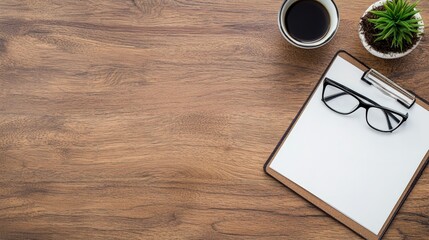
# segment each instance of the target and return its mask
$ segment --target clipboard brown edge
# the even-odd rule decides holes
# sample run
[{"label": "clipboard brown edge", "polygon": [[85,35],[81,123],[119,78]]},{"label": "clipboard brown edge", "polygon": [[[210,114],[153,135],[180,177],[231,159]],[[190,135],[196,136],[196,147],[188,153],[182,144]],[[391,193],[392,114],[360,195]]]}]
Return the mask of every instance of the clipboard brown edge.
[{"label": "clipboard brown edge", "polygon": [[[266,174],[270,176],[305,199],[309,202],[329,215],[333,218],[364,238],[372,240],[381,239],[387,230],[396,215],[422,174],[429,161],[429,150],[426,154],[413,176],[410,180],[405,190],[400,197],[386,221],[377,235],[337,210],[294,182],[273,170],[268,167],[274,158],[298,120],[308,103],[315,93],[319,85],[337,57],[339,56],[352,63],[357,67],[364,71],[370,68],[362,62],[344,50],[339,50],[335,55],[324,72],[309,96],[285,132],[265,163],[263,168]],[[429,102],[426,100],[416,95],[417,103],[429,111]]]}]

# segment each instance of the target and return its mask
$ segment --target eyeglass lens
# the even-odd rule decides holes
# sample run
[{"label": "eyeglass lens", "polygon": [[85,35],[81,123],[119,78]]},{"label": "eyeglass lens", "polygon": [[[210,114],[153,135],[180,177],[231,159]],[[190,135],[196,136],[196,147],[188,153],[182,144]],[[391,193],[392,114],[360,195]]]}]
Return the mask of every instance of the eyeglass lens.
[{"label": "eyeglass lens", "polygon": [[324,97],[324,102],[333,110],[342,114],[348,114],[354,111],[359,105],[359,101],[355,97],[340,89],[331,85],[327,85],[325,89],[323,99]]},{"label": "eyeglass lens", "polygon": [[391,131],[395,129],[400,125],[403,120],[402,116],[399,115],[393,112],[387,111],[379,108],[373,107],[372,107],[367,110],[367,121],[370,126],[381,131]]}]

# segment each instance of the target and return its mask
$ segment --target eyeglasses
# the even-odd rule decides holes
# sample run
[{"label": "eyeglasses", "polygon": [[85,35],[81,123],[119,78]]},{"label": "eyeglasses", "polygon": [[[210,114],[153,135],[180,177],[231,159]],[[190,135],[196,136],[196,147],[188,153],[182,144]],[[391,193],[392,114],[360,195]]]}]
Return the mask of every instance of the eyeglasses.
[{"label": "eyeglasses", "polygon": [[350,89],[343,85],[328,78],[325,78],[323,85],[323,89],[322,100],[326,106],[335,112],[344,115],[348,115],[354,112],[361,107],[366,109],[366,120],[368,125],[375,130],[382,132],[392,132],[398,128],[402,123],[406,121],[408,117],[408,113],[405,115],[396,111],[382,106],[370,99]]}]

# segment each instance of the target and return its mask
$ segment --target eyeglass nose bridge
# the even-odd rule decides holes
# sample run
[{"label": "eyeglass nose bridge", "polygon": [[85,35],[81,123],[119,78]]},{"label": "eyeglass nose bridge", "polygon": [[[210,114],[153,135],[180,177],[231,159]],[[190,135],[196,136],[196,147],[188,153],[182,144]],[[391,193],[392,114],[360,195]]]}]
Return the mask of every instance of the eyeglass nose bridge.
[{"label": "eyeglass nose bridge", "polygon": [[359,99],[358,98],[359,103],[359,107],[361,107],[365,109],[366,111],[367,113],[369,109],[370,108],[374,106],[369,104],[368,104],[364,102]]}]

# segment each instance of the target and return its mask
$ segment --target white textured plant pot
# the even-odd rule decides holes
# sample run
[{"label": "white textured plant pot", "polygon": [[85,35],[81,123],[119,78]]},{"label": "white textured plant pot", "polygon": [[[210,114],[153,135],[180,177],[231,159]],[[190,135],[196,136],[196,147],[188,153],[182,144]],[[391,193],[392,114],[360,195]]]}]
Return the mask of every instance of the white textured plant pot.
[{"label": "white textured plant pot", "polygon": [[[422,38],[422,36],[424,32],[424,26],[419,27],[420,34],[419,35],[419,39],[413,47],[405,52],[401,53],[383,53],[376,50],[370,45],[367,42],[360,23],[359,24],[359,36],[361,41],[363,45],[367,50],[369,52],[373,55],[384,59],[395,59],[403,57],[407,55],[413,51],[419,44]],[[376,2],[368,8],[362,16],[363,17],[370,11],[374,8],[381,6],[386,2],[386,0],[383,0]],[[420,19],[420,24],[424,25],[424,23],[420,13],[418,13],[413,16],[417,19]]]}]

